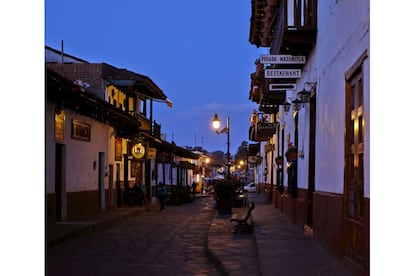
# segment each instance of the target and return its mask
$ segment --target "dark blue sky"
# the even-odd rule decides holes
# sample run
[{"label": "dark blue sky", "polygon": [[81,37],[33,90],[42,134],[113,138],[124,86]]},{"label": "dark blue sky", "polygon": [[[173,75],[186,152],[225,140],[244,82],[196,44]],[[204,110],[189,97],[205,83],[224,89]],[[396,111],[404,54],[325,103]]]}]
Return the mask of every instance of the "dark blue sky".
[{"label": "dark blue sky", "polygon": [[65,52],[91,62],[103,62],[149,76],[165,93],[173,101],[173,108],[169,109],[166,104],[158,103],[154,105],[154,117],[162,126],[162,132],[166,134],[168,141],[174,140],[180,146],[201,146],[210,151],[219,150],[226,151],[226,135],[218,135],[211,129],[211,121],[216,111],[225,125],[226,117],[230,116],[231,151],[233,155],[243,140],[248,141],[248,130],[250,113],[258,105],[248,100],[250,85],[250,73],[255,71],[254,61],[263,53],[268,53],[268,49],[259,49],[248,42],[250,25],[251,7],[251,0],[211,0],[207,1],[179,0],[142,1],[136,0],[106,1],[65,0],[61,1],[45,0],[45,44],[59,50],[63,39]]}]

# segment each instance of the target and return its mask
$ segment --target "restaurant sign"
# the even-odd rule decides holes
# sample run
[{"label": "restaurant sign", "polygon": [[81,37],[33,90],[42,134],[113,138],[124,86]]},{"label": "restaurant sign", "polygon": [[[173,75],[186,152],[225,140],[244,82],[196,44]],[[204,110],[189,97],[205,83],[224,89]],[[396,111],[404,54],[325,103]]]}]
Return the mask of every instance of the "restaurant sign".
[{"label": "restaurant sign", "polygon": [[265,78],[300,78],[301,76],[301,70],[299,69],[266,69],[265,72]]}]

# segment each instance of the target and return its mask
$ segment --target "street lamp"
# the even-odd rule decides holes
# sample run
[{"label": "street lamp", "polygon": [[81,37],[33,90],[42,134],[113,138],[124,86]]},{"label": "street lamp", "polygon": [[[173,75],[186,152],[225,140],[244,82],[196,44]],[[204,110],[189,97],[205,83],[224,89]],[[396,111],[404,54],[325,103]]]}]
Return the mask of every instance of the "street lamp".
[{"label": "street lamp", "polygon": [[226,121],[226,125],[223,129],[219,130],[220,126],[220,120],[218,117],[217,113],[216,112],[212,121],[213,128],[215,129],[217,134],[227,133],[227,177],[230,177],[230,167],[231,163],[230,156],[230,119],[228,116]]}]

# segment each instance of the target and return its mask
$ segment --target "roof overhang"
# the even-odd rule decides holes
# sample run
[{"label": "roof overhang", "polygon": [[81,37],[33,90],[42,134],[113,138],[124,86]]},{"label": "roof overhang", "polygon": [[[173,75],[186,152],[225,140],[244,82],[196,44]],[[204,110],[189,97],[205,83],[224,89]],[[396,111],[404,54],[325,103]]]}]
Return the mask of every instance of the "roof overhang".
[{"label": "roof overhang", "polygon": [[139,132],[140,122],[134,117],[103,100],[94,94],[90,93],[85,89],[82,89],[79,85],[75,85],[71,80],[69,80],[48,68],[46,72],[46,96],[48,100],[55,102],[58,106],[74,110],[78,113],[89,117],[101,122],[112,126],[116,128],[117,136],[126,137],[132,136]]},{"label": "roof overhang", "polygon": [[102,72],[102,76],[104,80],[108,82],[121,89],[126,90],[126,92],[135,92],[141,95],[155,100],[162,101],[166,102],[167,97],[163,91],[147,76],[140,74],[135,73],[131,71],[125,69],[121,69],[117,68],[103,62]]}]

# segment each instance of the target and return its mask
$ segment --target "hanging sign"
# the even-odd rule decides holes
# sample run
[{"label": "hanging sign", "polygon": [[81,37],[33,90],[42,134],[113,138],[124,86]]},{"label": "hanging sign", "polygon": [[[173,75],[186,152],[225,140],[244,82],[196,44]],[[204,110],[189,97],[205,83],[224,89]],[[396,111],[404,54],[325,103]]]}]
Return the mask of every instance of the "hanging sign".
[{"label": "hanging sign", "polygon": [[260,58],[260,63],[265,64],[305,64],[306,62],[306,57],[304,56],[283,55],[270,55],[262,54],[264,55],[260,55],[259,60]]},{"label": "hanging sign", "polygon": [[138,144],[134,144],[131,149],[131,155],[136,159],[143,159],[145,156],[146,152],[146,148],[144,144],[142,143],[136,143]]},{"label": "hanging sign", "polygon": [[296,84],[290,83],[277,83],[273,84],[269,84],[269,91],[273,91],[290,90],[296,90]]},{"label": "hanging sign", "polygon": [[156,159],[156,148],[153,148],[149,147],[147,153],[147,159]]},{"label": "hanging sign", "polygon": [[301,70],[299,69],[266,69],[265,72],[265,78],[300,78],[301,76]]}]

